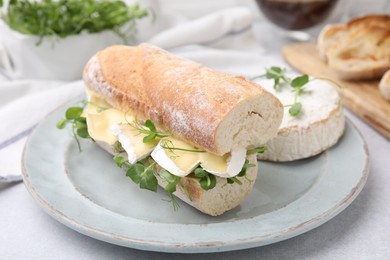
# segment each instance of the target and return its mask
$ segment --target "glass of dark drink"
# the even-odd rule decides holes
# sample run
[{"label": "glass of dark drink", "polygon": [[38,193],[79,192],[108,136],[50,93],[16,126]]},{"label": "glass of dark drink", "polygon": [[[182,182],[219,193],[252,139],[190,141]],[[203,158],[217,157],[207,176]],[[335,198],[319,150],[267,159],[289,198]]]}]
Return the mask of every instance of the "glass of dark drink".
[{"label": "glass of dark drink", "polygon": [[285,29],[287,31],[299,31],[310,28],[323,22],[329,16],[336,5],[337,0],[256,0],[257,3],[260,9],[266,18],[274,24],[281,28]]}]

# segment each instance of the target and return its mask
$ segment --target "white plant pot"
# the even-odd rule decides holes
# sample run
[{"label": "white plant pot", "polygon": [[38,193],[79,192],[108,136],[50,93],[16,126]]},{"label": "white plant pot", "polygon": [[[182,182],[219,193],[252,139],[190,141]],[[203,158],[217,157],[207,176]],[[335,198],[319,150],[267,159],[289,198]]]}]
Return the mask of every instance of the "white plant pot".
[{"label": "white plant pot", "polygon": [[0,40],[6,50],[16,72],[24,78],[52,80],[63,80],[67,81],[81,79],[83,69],[88,60],[98,51],[108,46],[115,44],[123,44],[123,40],[111,31],[104,31],[100,33],[83,33],[61,39],[56,39],[44,38],[41,44],[37,45],[39,39],[37,36],[25,35],[12,30],[2,21],[0,21]]}]

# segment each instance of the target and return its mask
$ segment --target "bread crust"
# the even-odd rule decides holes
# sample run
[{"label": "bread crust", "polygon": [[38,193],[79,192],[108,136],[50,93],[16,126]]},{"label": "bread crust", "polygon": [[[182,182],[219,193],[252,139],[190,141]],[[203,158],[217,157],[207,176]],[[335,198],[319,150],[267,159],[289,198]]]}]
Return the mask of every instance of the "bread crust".
[{"label": "bread crust", "polygon": [[[256,165],[247,169],[246,177],[237,177],[242,183],[241,185],[236,183],[231,184],[227,183],[227,178],[216,177],[216,185],[213,189],[205,191],[199,184],[199,179],[187,176],[181,178],[180,182],[182,186],[178,185],[174,195],[193,207],[206,214],[213,216],[218,216],[240,205],[247,197],[251,191],[257,177],[258,169],[258,165],[256,155],[249,155],[247,158],[250,163]],[[161,178],[157,176],[158,182],[161,187],[165,187],[166,185]]]},{"label": "bread crust", "polygon": [[[257,85],[241,77],[215,71],[199,64],[170,54],[163,50],[148,44],[142,44],[137,47],[119,46],[112,46],[100,52],[90,60],[85,69],[83,77],[87,87],[93,94],[104,99],[114,107],[123,111],[132,110],[139,118],[150,119],[165,131],[173,134],[177,137],[197,147],[202,148],[219,155],[225,154],[238,147],[258,146],[263,144],[276,135],[277,131],[282,119],[283,111],[282,104],[271,94]],[[251,124],[250,128],[256,131],[246,131],[246,124]]]},{"label": "bread crust", "polygon": [[267,144],[267,151],[262,154],[258,154],[258,159],[262,160],[277,161],[281,162],[292,161],[312,157],[326,150],[335,144],[336,144],[343,134],[345,129],[345,119],[341,105],[330,112],[328,118],[314,122],[307,127],[300,127],[296,126],[280,129],[278,136],[271,140]]},{"label": "bread crust", "polygon": [[390,70],[388,70],[383,76],[379,84],[379,88],[380,92],[384,99],[387,99],[385,100],[390,101]]},{"label": "bread crust", "polygon": [[390,67],[390,16],[386,15],[370,15],[353,19],[346,24],[341,24],[329,25],[322,30],[318,38],[318,48],[320,56],[324,61],[328,62],[329,67],[336,73],[339,78],[351,80],[373,79],[380,78]]}]

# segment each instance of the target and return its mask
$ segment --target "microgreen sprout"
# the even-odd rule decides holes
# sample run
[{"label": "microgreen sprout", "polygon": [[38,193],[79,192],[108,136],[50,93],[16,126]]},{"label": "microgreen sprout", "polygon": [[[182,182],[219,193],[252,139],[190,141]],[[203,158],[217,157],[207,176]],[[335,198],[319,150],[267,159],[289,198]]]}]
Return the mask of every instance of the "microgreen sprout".
[{"label": "microgreen sprout", "polygon": [[163,139],[160,144],[160,148],[161,147],[164,149],[168,150],[172,152],[176,151],[174,150],[180,151],[193,152],[204,153],[208,152],[206,150],[194,149],[188,149],[174,146],[172,141],[171,140]]},{"label": "microgreen sprout", "polygon": [[254,80],[260,78],[265,77],[268,79],[273,79],[274,81],[274,86],[272,86],[276,89],[278,89],[283,82],[289,84],[290,80],[286,77],[285,72],[286,74],[286,70],[284,67],[283,69],[279,67],[274,66],[270,68],[266,68],[266,73],[261,75],[250,78],[250,80]]},{"label": "microgreen sprout", "polygon": [[84,107],[85,107],[87,103],[86,101],[82,101],[83,106],[73,106],[68,108],[65,113],[65,118],[64,118],[59,121],[58,121],[56,125],[58,129],[64,129],[68,123],[72,125],[72,133],[76,141],[79,151],[81,151],[81,145],[80,147],[79,137],[84,138],[91,138],[88,132],[87,123],[86,124],[86,119],[83,115]]},{"label": "microgreen sprout", "polygon": [[113,146],[114,149],[116,153],[119,153],[117,154],[125,152],[124,148],[123,148],[121,143],[118,141],[116,141]]},{"label": "microgreen sprout", "polygon": [[82,32],[95,33],[107,30],[111,30],[124,40],[124,44],[133,38],[136,32],[136,21],[148,15],[148,10],[141,8],[137,2],[132,5],[128,5],[125,1],[118,0],[108,1],[84,0],[48,0],[42,1],[19,0],[15,1],[10,1],[7,12],[3,14],[1,18],[8,24],[10,28],[23,34],[38,36],[37,46],[46,37],[64,38],[73,35],[81,34]]},{"label": "microgreen sprout", "polygon": [[[246,177],[244,178],[251,182],[254,181],[249,179],[248,179],[246,175],[247,174],[247,170],[252,167],[254,167],[257,165],[249,163],[249,162],[250,161],[246,160],[243,167],[237,176],[233,177],[227,178],[227,183],[231,184],[236,183],[240,185],[242,185],[242,182],[236,177]],[[264,148],[263,153],[265,150]]]},{"label": "microgreen sprout", "polygon": [[287,70],[282,68],[273,66],[273,67],[265,69],[266,73],[261,75],[249,78],[251,80],[267,77],[265,78],[274,80],[274,87],[277,91],[282,85],[287,85],[291,86],[294,90],[294,99],[292,104],[286,105],[286,107],[290,107],[289,110],[289,114],[292,116],[298,116],[302,111],[302,103],[298,102],[298,97],[304,92],[304,88],[309,81],[320,80],[324,80],[329,82],[341,89],[345,88],[337,82],[333,80],[328,78],[318,77],[309,78],[309,76],[305,74],[291,79],[285,75]]},{"label": "microgreen sprout", "polygon": [[305,74],[300,76],[298,76],[292,79],[286,76],[286,69],[274,66],[270,68],[266,68],[266,73],[262,75],[256,76],[249,79],[253,80],[259,78],[265,77],[268,79],[274,79],[274,87],[277,91],[282,85],[282,84],[291,86],[294,90],[294,100],[292,104],[286,105],[286,107],[290,107],[289,112],[290,116],[297,116],[301,113],[302,109],[302,104],[298,100],[298,96],[304,93],[304,86],[310,81],[309,76]]},{"label": "microgreen sprout", "polygon": [[140,134],[142,134],[147,135],[143,138],[143,142],[145,143],[148,143],[153,141],[157,138],[161,138],[171,136],[171,134],[164,133],[160,132],[158,132],[155,126],[152,121],[148,119],[149,120],[146,120],[144,125],[134,122],[129,122],[129,125],[138,130]]},{"label": "microgreen sprout", "polygon": [[126,172],[126,176],[130,177],[130,178],[134,183],[139,184],[140,189],[148,189],[148,190],[156,192],[157,190],[158,184],[157,179],[155,175],[155,168],[156,164],[157,163],[153,162],[148,165],[143,164],[138,162],[138,163],[133,164],[129,164]]},{"label": "microgreen sprout", "polygon": [[296,116],[300,114],[302,109],[302,105],[301,103],[297,101],[299,95],[300,95],[304,92],[303,87],[309,82],[309,78],[307,74],[300,76],[296,77],[292,80],[290,84],[294,89],[294,98],[293,103],[289,109],[289,114],[292,116]]},{"label": "microgreen sprout", "polygon": [[195,169],[194,174],[196,177],[200,178],[199,183],[201,187],[205,190],[209,190],[214,188],[216,185],[216,176],[209,173],[207,171],[200,167],[199,167]]},{"label": "microgreen sprout", "polygon": [[157,171],[156,166],[156,162],[149,158],[140,161],[134,164],[130,164],[128,160],[120,154],[113,158],[117,165],[121,168],[125,166],[127,168],[126,172],[126,176],[130,178],[135,184],[138,184],[141,189],[145,189],[156,192],[158,187],[157,175],[166,183],[165,189],[169,194],[169,200],[172,204],[175,211],[178,209],[179,205],[172,194],[176,191],[176,188],[180,181],[180,177],[174,175],[164,169]]},{"label": "microgreen sprout", "polygon": [[266,150],[266,146],[259,146],[261,147],[257,147],[252,149],[247,150],[247,155],[260,153],[264,153]]}]

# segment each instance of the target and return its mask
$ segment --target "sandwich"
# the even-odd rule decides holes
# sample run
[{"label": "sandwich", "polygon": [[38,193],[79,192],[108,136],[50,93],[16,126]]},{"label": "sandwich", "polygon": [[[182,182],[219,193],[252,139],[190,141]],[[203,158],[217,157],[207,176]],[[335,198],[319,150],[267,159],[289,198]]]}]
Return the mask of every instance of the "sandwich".
[{"label": "sandwich", "polygon": [[169,192],[171,198],[177,197],[204,213],[213,216],[217,216],[239,205],[247,196],[252,188],[257,175],[257,166],[256,153],[263,151],[263,145],[277,135],[278,129],[283,117],[283,107],[279,100],[267,91],[242,77],[216,71],[189,60],[173,55],[157,47],[147,44],[142,44],[136,47],[122,46],[113,46],[99,52],[88,61],[83,74],[88,101],[83,113],[86,120],[88,135],[101,147],[113,155],[116,163],[126,170],[126,174],[142,188],[157,190],[157,184]]}]

